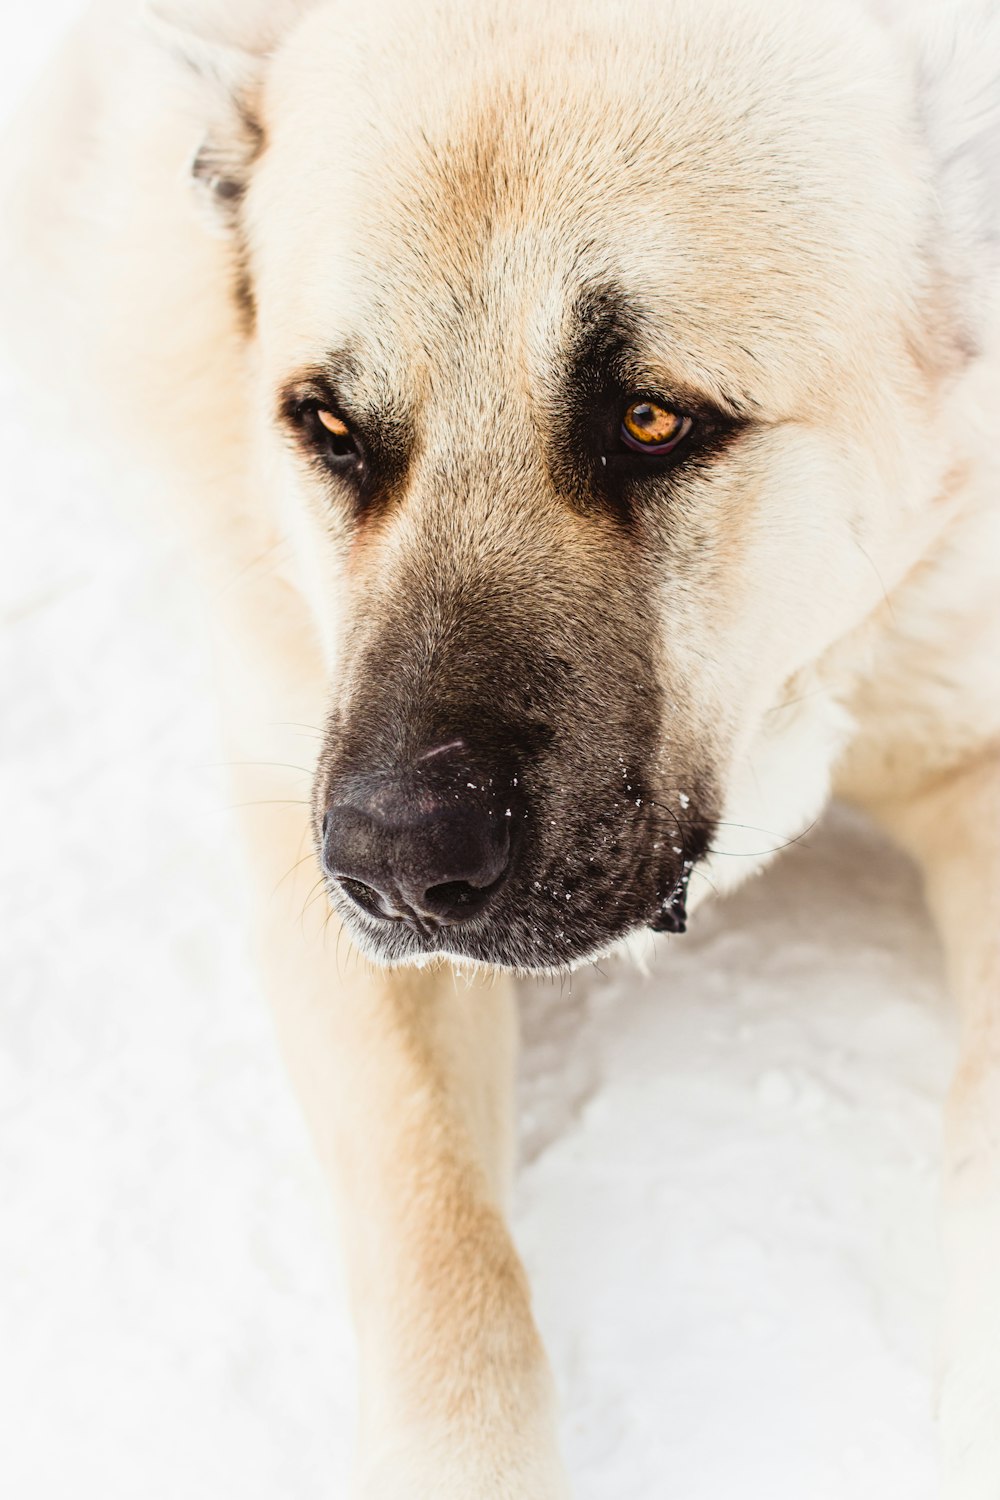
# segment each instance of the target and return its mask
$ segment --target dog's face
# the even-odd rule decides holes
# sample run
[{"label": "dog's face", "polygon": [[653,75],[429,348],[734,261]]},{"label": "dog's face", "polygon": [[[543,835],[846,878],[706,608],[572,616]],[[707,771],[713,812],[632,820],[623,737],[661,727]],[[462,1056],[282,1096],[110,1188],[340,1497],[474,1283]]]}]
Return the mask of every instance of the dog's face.
[{"label": "dog's face", "polygon": [[934,397],[951,351],[930,334],[937,287],[924,253],[928,224],[905,88],[868,26],[756,6],[580,4],[567,7],[401,7],[365,17],[365,38],[338,8],[322,7],[293,32],[267,74],[258,108],[261,144],[239,208],[243,292],[258,354],[261,424],[274,459],[274,481],[331,663],[329,717],[315,785],[315,829],[334,904],[367,954],[392,962],[443,952],[493,965],[554,969],[595,954],[638,927],[682,927],[688,876],[739,807],[738,785],[796,677],[868,615],[909,562],[904,538],[924,468],[937,465]]}]

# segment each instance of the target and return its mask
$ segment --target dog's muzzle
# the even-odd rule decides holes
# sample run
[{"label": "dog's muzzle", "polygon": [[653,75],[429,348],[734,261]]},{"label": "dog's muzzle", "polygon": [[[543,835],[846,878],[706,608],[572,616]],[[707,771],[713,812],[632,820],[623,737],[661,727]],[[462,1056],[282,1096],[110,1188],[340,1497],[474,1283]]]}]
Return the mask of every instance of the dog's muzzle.
[{"label": "dog's muzzle", "polygon": [[379,962],[404,963],[437,955],[517,971],[562,970],[606,952],[628,933],[647,926],[676,933],[684,930],[688,876],[707,845],[708,825],[693,798],[675,808],[645,790],[644,777],[613,749],[596,777],[564,770],[565,758],[539,753],[507,727],[476,739],[470,734],[422,736],[401,747],[380,741],[376,726],[352,743],[342,734],[332,738],[315,787],[314,830],[331,902],[362,951]]}]

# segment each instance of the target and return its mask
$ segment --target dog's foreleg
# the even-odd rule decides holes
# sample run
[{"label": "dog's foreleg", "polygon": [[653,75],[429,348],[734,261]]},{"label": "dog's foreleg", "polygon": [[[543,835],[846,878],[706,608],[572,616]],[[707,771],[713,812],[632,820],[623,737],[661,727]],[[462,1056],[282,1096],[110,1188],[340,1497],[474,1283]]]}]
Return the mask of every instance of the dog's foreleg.
[{"label": "dog's foreleg", "polygon": [[264,809],[264,823],[254,814],[253,856],[262,880],[258,935],[283,1051],[338,1204],[360,1348],[363,1385],[358,1495],[366,1500],[555,1500],[566,1493],[556,1445],[551,1380],[531,1313],[528,1285],[504,1223],[501,1207],[512,1154],[512,1086],[517,1027],[509,984],[501,980],[463,977],[446,966],[390,971],[372,968],[327,921],[325,895],[313,900],[317,870],[308,858],[274,895],[275,883],[303,856],[304,818]]},{"label": "dog's foreleg", "polygon": [[948,1278],[943,1335],[940,1401],[946,1500],[997,1500],[1000,1495],[1000,751],[933,785],[893,813],[889,823],[922,864],[929,902],[942,934],[950,980],[960,1013],[960,1057],[947,1108],[945,1180],[945,1240]]}]

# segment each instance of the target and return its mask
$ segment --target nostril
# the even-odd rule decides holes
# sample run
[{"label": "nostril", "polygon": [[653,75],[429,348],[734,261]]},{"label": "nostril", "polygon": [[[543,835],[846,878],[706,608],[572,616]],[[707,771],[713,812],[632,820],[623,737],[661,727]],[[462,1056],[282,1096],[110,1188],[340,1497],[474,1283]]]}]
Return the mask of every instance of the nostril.
[{"label": "nostril", "polygon": [[434,912],[449,908],[458,910],[480,904],[486,899],[492,887],[478,888],[465,881],[444,882],[431,887],[424,893],[424,901]]},{"label": "nostril", "polygon": [[488,884],[479,886],[463,880],[444,882],[433,885],[424,891],[420,904],[424,913],[440,920],[460,921],[475,915],[487,904],[506,878],[507,868],[506,863],[499,875]]},{"label": "nostril", "polygon": [[387,914],[378,892],[372,887],[359,880],[340,876],[338,883],[346,895],[358,906],[367,913],[374,916],[383,917]]}]

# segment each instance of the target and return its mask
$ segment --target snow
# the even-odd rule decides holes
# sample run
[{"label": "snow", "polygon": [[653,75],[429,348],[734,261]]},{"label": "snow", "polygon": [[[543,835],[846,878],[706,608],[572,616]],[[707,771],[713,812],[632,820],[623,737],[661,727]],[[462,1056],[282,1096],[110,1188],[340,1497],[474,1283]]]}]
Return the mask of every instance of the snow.
[{"label": "snow", "polygon": [[[131,534],[76,455],[44,450],[28,436],[12,376],[0,383],[0,442],[5,544],[0,562],[4,634],[2,1010],[0,1014],[0,1491],[33,1500],[222,1500],[311,1500],[343,1494],[351,1458],[355,1367],[329,1204],[277,1055],[246,953],[245,922],[196,594],[178,552]],[[936,1212],[941,1103],[954,1046],[937,953],[912,870],[857,820],[842,812],[726,905],[699,911],[687,938],[660,940],[650,976],[618,961],[572,981],[523,986],[522,1159],[513,1218],[563,1399],[565,1444],[578,1500],[928,1500],[934,1490],[932,1375],[938,1280]],[[8,103],[74,6],[49,2],[24,13],[1,65]]]}]

